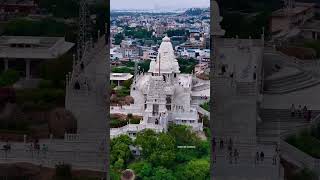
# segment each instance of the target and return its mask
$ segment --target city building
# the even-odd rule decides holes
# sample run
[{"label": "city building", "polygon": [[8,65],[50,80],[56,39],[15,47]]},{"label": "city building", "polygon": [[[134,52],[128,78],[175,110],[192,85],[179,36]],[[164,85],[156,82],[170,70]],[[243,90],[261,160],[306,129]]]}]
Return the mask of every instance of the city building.
[{"label": "city building", "polygon": [[110,78],[111,83],[113,83],[117,85],[117,86],[121,86],[122,85],[124,81],[128,81],[128,80],[132,79],[133,75],[132,75],[129,73],[111,73]]}]

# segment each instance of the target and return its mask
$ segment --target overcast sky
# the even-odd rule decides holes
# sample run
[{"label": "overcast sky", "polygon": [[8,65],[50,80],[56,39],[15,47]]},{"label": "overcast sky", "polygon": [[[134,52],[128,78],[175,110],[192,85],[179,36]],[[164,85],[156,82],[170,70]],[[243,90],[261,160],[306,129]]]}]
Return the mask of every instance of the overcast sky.
[{"label": "overcast sky", "polygon": [[110,0],[111,9],[158,9],[171,8],[169,9],[176,8],[174,9],[182,8],[201,7],[209,7],[210,5],[210,0]]}]

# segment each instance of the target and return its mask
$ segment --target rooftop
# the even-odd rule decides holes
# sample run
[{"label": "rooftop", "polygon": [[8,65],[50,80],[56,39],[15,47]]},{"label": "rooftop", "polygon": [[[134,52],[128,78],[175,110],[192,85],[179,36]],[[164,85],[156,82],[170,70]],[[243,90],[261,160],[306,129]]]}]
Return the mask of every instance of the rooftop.
[{"label": "rooftop", "polygon": [[134,76],[129,73],[111,73],[110,80],[128,80],[132,78]]},{"label": "rooftop", "polygon": [[304,12],[314,7],[316,5],[313,3],[296,3],[296,6],[292,8],[288,9],[282,8],[283,9],[279,9],[273,12],[272,15],[274,17],[280,17],[285,16],[289,15],[287,16],[292,16],[303,13]]},{"label": "rooftop", "polygon": [[302,28],[302,29],[307,30],[307,29],[320,30],[320,21],[318,20],[311,20],[313,21],[309,21],[304,24]]},{"label": "rooftop", "polygon": [[0,36],[0,58],[15,58],[20,59],[18,58],[27,59],[25,58],[32,59],[54,59],[67,52],[74,46],[74,43],[66,42],[64,37],[46,37],[24,36]]}]

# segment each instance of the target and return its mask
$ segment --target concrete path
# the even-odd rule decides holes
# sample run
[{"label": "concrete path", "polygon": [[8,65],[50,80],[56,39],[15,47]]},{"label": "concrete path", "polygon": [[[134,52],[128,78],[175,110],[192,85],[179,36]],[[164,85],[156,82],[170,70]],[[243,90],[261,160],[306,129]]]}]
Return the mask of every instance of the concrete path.
[{"label": "concrete path", "polygon": [[[1,149],[0,154],[0,163],[15,163],[24,162],[31,163],[37,165],[41,165],[47,167],[55,167],[55,165],[62,163],[66,163],[71,164],[74,169],[81,169],[99,171],[105,171],[105,162],[106,154],[104,150],[96,150],[96,147],[87,143],[83,144],[79,143],[66,143],[61,140],[57,140],[54,142],[50,143],[49,140],[44,140],[39,143],[41,149],[43,144],[47,144],[48,150],[46,151],[42,150],[38,151],[30,148],[30,143],[26,144],[24,143],[11,143],[11,150],[6,152],[5,150]],[[6,145],[2,141],[1,146]]]},{"label": "concrete path", "polygon": [[306,105],[309,109],[316,110],[320,109],[320,93],[319,95],[320,89],[320,85],[319,85],[312,87],[298,91],[292,92],[287,94],[283,94],[277,95],[278,94],[268,95],[264,95],[263,97],[262,108],[267,109],[289,109],[291,106],[291,104],[295,104],[296,106],[300,104],[303,106]]}]

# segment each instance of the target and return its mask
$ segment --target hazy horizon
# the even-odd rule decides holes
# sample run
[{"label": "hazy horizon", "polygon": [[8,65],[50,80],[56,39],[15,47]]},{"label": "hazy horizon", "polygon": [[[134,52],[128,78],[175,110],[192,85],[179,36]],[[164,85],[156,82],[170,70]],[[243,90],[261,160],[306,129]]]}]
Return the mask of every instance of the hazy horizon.
[{"label": "hazy horizon", "polygon": [[171,9],[190,8],[194,8],[198,7],[199,8],[210,7],[210,1],[208,0],[110,0],[110,6],[111,10],[128,9],[137,9],[135,10],[144,9],[148,9],[152,10],[157,9]]}]

